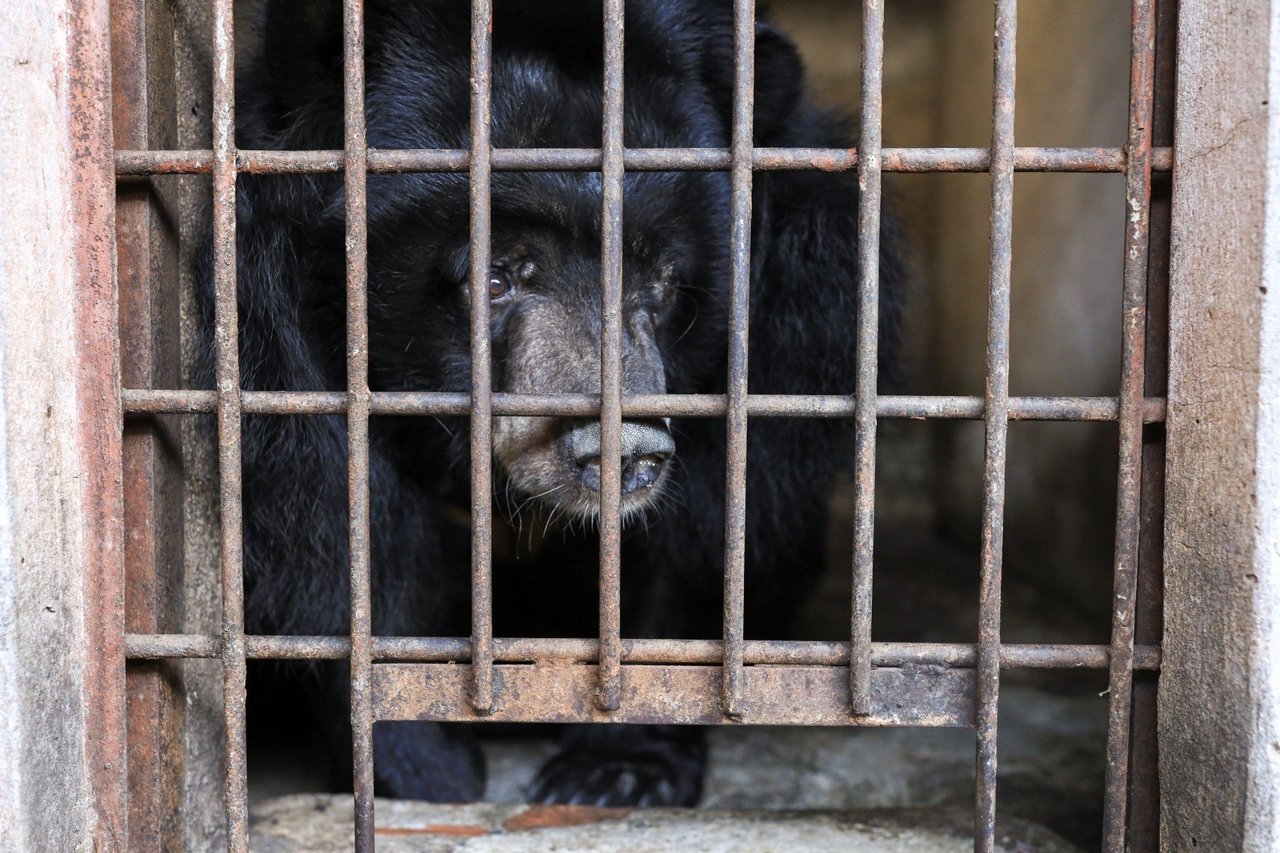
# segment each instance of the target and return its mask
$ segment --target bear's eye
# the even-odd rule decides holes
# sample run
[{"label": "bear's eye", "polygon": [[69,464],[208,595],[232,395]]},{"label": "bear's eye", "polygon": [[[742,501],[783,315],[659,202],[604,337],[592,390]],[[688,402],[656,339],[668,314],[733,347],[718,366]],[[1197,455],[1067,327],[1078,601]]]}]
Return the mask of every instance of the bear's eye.
[{"label": "bear's eye", "polygon": [[508,271],[501,269],[495,269],[490,272],[489,281],[489,295],[492,300],[500,300],[511,294],[514,290],[514,283],[511,276]]},{"label": "bear's eye", "polygon": [[679,280],[673,275],[667,275],[655,285],[653,293],[654,303],[654,316],[665,314],[674,302],[678,293]]}]

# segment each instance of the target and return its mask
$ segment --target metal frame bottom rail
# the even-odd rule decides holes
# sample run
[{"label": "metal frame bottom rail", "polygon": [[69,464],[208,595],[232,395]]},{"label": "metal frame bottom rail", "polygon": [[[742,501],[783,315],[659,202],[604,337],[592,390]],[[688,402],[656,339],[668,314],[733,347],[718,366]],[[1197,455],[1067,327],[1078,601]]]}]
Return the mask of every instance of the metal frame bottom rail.
[{"label": "metal frame bottom rail", "polygon": [[[724,643],[718,640],[622,640],[619,707],[605,710],[595,701],[600,643],[593,639],[494,638],[490,663],[495,702],[481,712],[472,701],[471,641],[466,638],[378,638],[372,639],[370,709],[372,720],[497,721],[501,722],[687,724],[975,727],[976,645],[958,643],[872,643],[869,700],[864,713],[850,716],[849,642],[749,641],[742,643],[741,700],[731,717],[720,700]],[[1110,665],[1111,648],[1104,645],[1007,644],[1000,648],[1001,668],[1104,669]],[[350,637],[245,636],[245,657],[252,659],[345,659],[352,653]],[[133,634],[125,638],[129,659],[216,658],[223,652],[217,636]],[[1158,670],[1159,648],[1141,645],[1134,650],[1134,669]]]},{"label": "metal frame bottom rail", "polygon": [[380,720],[480,721],[566,723],[619,723],[701,725],[725,724],[780,725],[973,727],[975,717],[975,671],[971,668],[914,665],[871,669],[869,712],[851,717],[848,667],[828,666],[760,665],[742,667],[738,674],[741,699],[730,716],[722,700],[723,666],[719,661],[712,665],[623,664],[616,709],[602,709],[594,700],[599,668],[596,664],[549,662],[493,665],[496,705],[485,715],[478,714],[470,700],[471,666],[458,663],[373,664],[373,714]]}]

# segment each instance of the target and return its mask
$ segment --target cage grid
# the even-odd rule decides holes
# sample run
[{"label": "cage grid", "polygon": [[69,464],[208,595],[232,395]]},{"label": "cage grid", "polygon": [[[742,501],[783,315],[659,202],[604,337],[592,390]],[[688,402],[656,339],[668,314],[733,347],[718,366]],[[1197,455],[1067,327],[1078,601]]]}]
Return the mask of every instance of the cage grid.
[{"label": "cage grid", "polygon": [[[1158,535],[1165,410],[1161,320],[1167,284],[1168,214],[1163,195],[1153,208],[1153,182],[1167,190],[1174,3],[1133,0],[1128,134],[1124,148],[1035,148],[1014,146],[1017,1],[995,0],[993,128],[991,148],[883,148],[884,0],[862,0],[860,135],[857,149],[779,149],[752,147],[755,2],[735,0],[733,116],[728,149],[626,149],[623,140],[623,0],[604,0],[603,146],[596,149],[493,149],[490,139],[492,0],[472,0],[470,148],[463,150],[371,151],[365,138],[363,3],[343,0],[344,148],[340,151],[248,151],[235,148],[233,1],[213,0],[213,141],[211,150],[116,150],[117,179],[173,174],[212,175],[216,383],[214,390],[121,389],[125,415],[216,414],[222,599],[221,635],[131,633],[125,637],[128,660],[220,659],[223,675],[228,848],[248,849],[245,677],[248,658],[350,660],[356,849],[374,848],[372,724],[391,719],[966,726],[976,730],[975,850],[992,850],[996,840],[997,701],[1002,668],[1107,669],[1109,674],[1103,845],[1109,851],[1153,845],[1155,813],[1153,682],[1134,677],[1159,672],[1159,552],[1145,538]],[[1121,383],[1115,397],[1012,397],[1008,392],[1013,180],[1017,172],[1114,172],[1126,176]],[[491,392],[488,296],[490,177],[493,170],[598,170],[602,179],[602,323],[601,394],[522,395]],[[999,634],[1007,424],[1019,420],[1115,422],[1120,433],[1111,643],[1107,645],[1005,644]],[[988,172],[992,179],[985,396],[880,395],[876,388],[880,187],[884,172]],[[752,417],[852,418],[856,425],[852,625],[848,642],[748,641],[743,634],[746,427]],[[858,365],[854,395],[761,395],[746,387],[753,172],[785,169],[858,170]],[[728,378],[725,395],[624,395],[620,389],[623,174],[643,170],[728,170],[732,188]],[[599,416],[602,434],[599,637],[547,639],[494,637],[491,607],[491,426],[494,415]],[[985,441],[978,636],[973,644],[871,642],[871,603],[876,433],[881,418],[983,420]],[[346,192],[347,390],[343,392],[247,392],[240,389],[236,303],[235,204],[237,175],[343,172]],[[245,414],[345,415],[348,433],[351,624],[348,637],[246,636],[243,609],[240,422]],[[620,632],[620,465],[620,430],[623,417],[724,417],[727,443],[723,641],[625,639]],[[413,172],[466,172],[470,190],[471,392],[373,392],[368,383],[366,176]],[[369,543],[369,417],[425,415],[469,415],[471,426],[471,637],[375,637],[371,633]]]}]

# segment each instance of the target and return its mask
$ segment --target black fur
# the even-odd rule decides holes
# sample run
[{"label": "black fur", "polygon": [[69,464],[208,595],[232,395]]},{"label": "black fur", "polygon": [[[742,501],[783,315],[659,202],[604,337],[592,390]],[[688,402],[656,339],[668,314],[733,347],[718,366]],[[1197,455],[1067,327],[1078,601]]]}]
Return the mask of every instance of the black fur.
[{"label": "black fur", "polygon": [[[753,393],[851,393],[854,385],[857,183],[851,173],[757,172],[754,179],[749,386]],[[340,175],[240,178],[237,239],[241,382],[252,391],[344,389],[344,191]],[[344,634],[349,628],[345,421],[336,417],[247,417],[243,430],[246,625],[253,633]],[[375,390],[469,390],[470,368],[466,300],[468,195],[466,174],[418,174],[368,179],[370,383]],[[468,480],[467,420],[387,417],[371,421],[372,554],[375,634],[468,635],[468,530],[445,519],[439,495]],[[625,221],[629,289],[659,254],[679,269],[679,298],[657,334],[669,393],[723,393],[725,385],[730,185],[725,173],[627,174]],[[624,633],[629,636],[718,637],[723,558],[725,425],[711,418],[674,422],[677,451],[665,501],[624,533]],[[825,500],[833,477],[852,455],[849,421],[757,419],[750,426],[747,523],[747,631],[754,636],[782,636],[794,605],[821,569]],[[499,147],[599,147],[602,14],[598,0],[497,0],[494,26],[493,141]],[[733,25],[727,0],[630,0],[626,25],[626,144],[633,147],[728,147]],[[367,0],[367,135],[372,148],[467,148],[469,4],[451,0]],[[342,146],[341,41],[337,3],[275,0],[265,10],[262,54],[247,65],[238,94],[238,146],[250,149],[334,149]],[[530,796],[547,801],[691,805],[699,797],[705,747],[691,730],[618,726],[568,732],[565,752],[545,769]],[[496,628],[505,636],[594,636],[597,542],[585,524],[557,530],[516,565],[495,557]],[[494,251],[534,234],[587,258],[558,271],[590,293],[598,274],[599,175],[494,173]],[[474,799],[483,791],[483,767],[469,732],[426,724],[378,725],[375,769],[379,794],[442,800]],[[791,43],[767,22],[757,26],[755,144],[763,146],[848,146],[846,126],[805,98],[802,65]],[[898,267],[888,247],[881,257],[881,364],[893,364]],[[350,764],[343,673],[326,673],[337,765]],[[495,313],[495,387],[503,387],[503,327]],[[212,325],[211,288],[206,270],[203,303]]]}]

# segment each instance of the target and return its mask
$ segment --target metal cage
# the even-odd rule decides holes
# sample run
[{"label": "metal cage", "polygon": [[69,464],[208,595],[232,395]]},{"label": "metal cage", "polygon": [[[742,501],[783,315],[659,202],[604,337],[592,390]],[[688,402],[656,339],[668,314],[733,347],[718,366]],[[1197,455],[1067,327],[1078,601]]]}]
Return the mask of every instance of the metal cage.
[{"label": "metal cage", "polygon": [[[228,846],[243,851],[248,843],[245,717],[246,659],[350,659],[357,850],[373,849],[374,825],[372,727],[376,720],[504,721],[961,726],[976,730],[975,850],[995,845],[997,704],[1002,670],[1021,667],[1109,670],[1104,846],[1109,850],[1154,848],[1158,808],[1155,774],[1155,678],[1160,668],[1166,320],[1168,294],[1174,3],[1133,0],[1128,142],[1120,149],[1016,147],[1014,137],[1017,0],[995,0],[994,134],[990,148],[890,148],[881,146],[884,0],[863,0],[861,136],[856,150],[770,149],[752,146],[753,0],[736,0],[732,145],[727,149],[626,149],[622,137],[623,0],[606,0],[602,149],[494,149],[489,140],[491,1],[472,2],[471,145],[467,150],[370,150],[365,138],[362,2],[344,2],[345,146],[341,151],[250,151],[235,147],[233,1],[214,0],[212,150],[170,150],[118,130],[115,163],[126,223],[129,181],[167,173],[212,175],[217,367],[215,390],[160,390],[173,376],[125,371],[121,397],[127,424],[192,413],[216,414],[223,628],[209,636],[165,633],[161,618],[132,620],[124,642],[132,673],[145,672],[143,661],[217,658],[223,673]],[[622,416],[724,418],[728,439],[723,641],[644,640],[620,636],[620,466],[604,464],[600,537],[600,637],[593,639],[494,638],[491,611],[490,425],[495,414],[599,416],[604,459],[617,459]],[[603,179],[603,345],[600,394],[535,396],[491,393],[488,328],[489,180],[492,170],[598,170]],[[1123,173],[1126,200],[1121,383],[1117,397],[1012,397],[1009,393],[1010,265],[1014,174],[1018,172]],[[1107,645],[1003,644],[999,625],[1007,425],[1020,420],[1116,423],[1120,446],[1111,644]],[[785,169],[857,170],[861,190],[857,239],[860,263],[857,392],[849,397],[748,394],[746,342],[753,173]],[[986,172],[992,181],[986,396],[890,396],[877,394],[878,241],[883,173]],[[624,396],[620,387],[621,221],[625,171],[722,170],[732,180],[732,286],[727,394]],[[847,642],[745,641],[743,629],[746,432],[749,419],[765,417],[851,418],[856,423],[853,617]],[[982,420],[985,432],[979,628],[973,643],[884,643],[871,641],[871,589],[877,424],[887,418]],[[343,173],[346,187],[347,392],[242,392],[236,344],[235,197],[238,174]],[[245,636],[241,555],[241,417],[248,414],[345,415],[349,434],[351,618],[350,637]],[[369,390],[366,300],[367,174],[456,171],[470,176],[472,393],[376,393]],[[471,423],[471,637],[375,638],[370,627],[368,422],[371,415],[468,415]],[[147,4],[134,0],[113,10],[117,60],[146,47],[137,30]],[[121,298],[146,301],[149,282],[121,275]],[[152,339],[125,324],[125,348]],[[142,83],[126,75],[115,81],[117,97]],[[125,492],[155,485],[145,472]],[[124,456],[150,452],[145,444],[128,444]],[[132,236],[120,231],[121,258]]]}]

